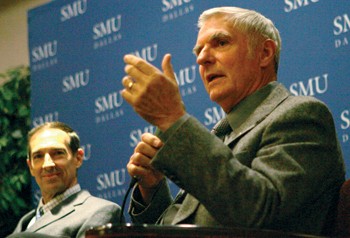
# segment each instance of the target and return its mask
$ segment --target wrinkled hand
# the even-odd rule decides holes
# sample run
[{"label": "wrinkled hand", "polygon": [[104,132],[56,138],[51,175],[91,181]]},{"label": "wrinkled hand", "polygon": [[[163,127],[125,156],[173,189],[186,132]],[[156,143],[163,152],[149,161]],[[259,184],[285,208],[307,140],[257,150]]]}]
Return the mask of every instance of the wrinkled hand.
[{"label": "wrinkled hand", "polygon": [[157,68],[146,61],[133,55],[124,55],[124,62],[126,63],[125,70],[127,75],[122,80],[123,86],[126,88],[121,92],[123,97],[134,109],[138,114],[148,122],[156,126],[163,131],[167,129],[182,116],[185,114],[185,110],[183,106],[182,100],[171,63],[171,54],[166,54],[163,59],[162,64],[163,73]]},{"label": "wrinkled hand", "polygon": [[135,148],[134,153],[131,157],[127,165],[127,169],[129,174],[133,177],[138,177],[139,179],[138,183],[140,188],[141,193],[143,194],[144,200],[147,201],[147,197],[151,196],[151,194],[145,194],[152,192],[153,189],[156,188],[160,181],[164,178],[163,174],[153,168],[150,163],[152,158],[154,157],[157,152],[163,145],[162,141],[154,135],[149,133],[145,133],[141,136],[141,140]]}]

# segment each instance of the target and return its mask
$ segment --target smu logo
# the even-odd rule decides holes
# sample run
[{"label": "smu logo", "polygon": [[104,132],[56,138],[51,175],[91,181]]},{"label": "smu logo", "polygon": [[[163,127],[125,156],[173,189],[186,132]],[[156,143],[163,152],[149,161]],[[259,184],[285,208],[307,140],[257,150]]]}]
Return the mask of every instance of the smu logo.
[{"label": "smu logo", "polygon": [[333,27],[334,25],[333,32],[334,36],[338,37],[335,40],[335,48],[340,48],[340,47],[348,45],[349,43],[347,36],[344,36],[344,34],[348,33],[350,28],[350,22],[349,15],[347,14],[341,14],[343,15],[336,16],[333,21]]},{"label": "smu logo", "polygon": [[149,133],[154,134],[156,127],[151,125],[149,126],[142,128],[144,129],[140,128],[136,129],[131,131],[130,134],[130,141],[129,146],[133,148],[134,147],[141,141],[141,137],[143,133]]},{"label": "smu logo", "polygon": [[197,91],[196,85],[194,83],[196,79],[197,70],[196,69],[197,66],[196,65],[192,65],[181,69],[177,72],[175,72],[175,77],[178,84],[180,88],[180,92],[183,97],[186,96],[191,95],[196,93]]},{"label": "smu logo", "polygon": [[95,113],[97,114],[95,122],[98,123],[96,124],[116,119],[124,115],[124,111],[121,107],[123,103],[123,99],[121,95],[121,91],[115,91],[117,92],[112,92],[106,95],[103,95],[95,99]]},{"label": "smu logo", "polygon": [[33,48],[31,52],[32,60],[33,63],[39,62],[47,59],[52,58],[56,56],[57,52],[58,41],[56,40],[52,41],[50,41],[38,46]]},{"label": "smu logo", "polygon": [[124,168],[120,169],[119,169],[111,171],[107,173],[104,173],[100,174],[96,177],[97,185],[96,187],[99,191],[124,185],[126,180],[126,169]]},{"label": "smu logo", "polygon": [[111,17],[104,21],[96,23],[93,27],[92,32],[93,30],[93,35],[92,37],[94,41],[94,49],[97,49],[114,43],[118,41],[122,38],[122,36],[120,32],[122,25],[122,16],[120,15],[115,16],[117,17]]},{"label": "smu logo", "polygon": [[46,69],[57,64],[58,63],[57,54],[58,46],[58,42],[57,40],[53,40],[42,44],[42,45],[37,46],[32,48],[31,53],[31,69],[33,72]]},{"label": "smu logo", "polygon": [[88,69],[84,69],[86,70],[79,71],[71,75],[65,76],[62,80],[62,90],[64,93],[83,87],[87,86],[89,82],[90,74],[90,70]]},{"label": "smu logo", "polygon": [[108,95],[101,96],[95,99],[95,113],[97,114],[110,110],[121,107],[121,106],[123,103],[123,99],[121,95],[121,91],[116,91],[118,92],[113,92],[108,94]]},{"label": "smu logo", "polygon": [[87,11],[87,0],[77,0],[79,1],[74,1],[73,3],[65,5],[66,6],[61,7],[60,11],[61,17],[60,19],[62,23],[63,22],[75,17],[79,17],[77,16],[82,15]]},{"label": "smu logo", "polygon": [[190,3],[192,1],[190,0],[162,0],[162,5],[163,3],[162,10],[164,12],[166,12],[173,9],[173,8],[180,7],[184,4]]},{"label": "smu logo", "polygon": [[204,116],[205,120],[204,121],[204,125],[210,128],[212,127],[218,122],[225,116],[225,113],[221,107],[210,107],[212,108],[207,108],[204,112]]},{"label": "smu logo", "polygon": [[35,117],[32,119],[32,123],[33,127],[35,127],[43,124],[47,122],[59,121],[59,113],[56,111],[48,113],[47,114]]},{"label": "smu logo", "polygon": [[328,74],[326,73],[321,76],[317,76],[312,78],[309,78],[306,83],[302,81],[297,82],[290,85],[289,89],[292,94],[295,95],[313,96],[317,94],[323,94],[327,92],[328,88]]},{"label": "smu logo", "polygon": [[337,36],[341,34],[346,33],[349,31],[350,26],[350,22],[348,14],[344,14],[335,17],[333,23],[334,27],[333,34]]},{"label": "smu logo", "polygon": [[94,25],[93,30],[93,39],[96,40],[103,37],[110,35],[117,32],[121,29],[121,15],[116,16],[118,17],[113,17],[108,19],[103,22],[100,22]]},{"label": "smu logo", "polygon": [[191,0],[162,0],[162,5],[161,9],[164,14],[162,17],[162,22],[165,22],[173,20],[188,14],[194,11],[194,6],[195,5],[191,4]]},{"label": "smu logo", "polygon": [[149,62],[152,62],[156,60],[157,59],[158,51],[158,44],[156,43],[153,44],[145,47],[140,50],[136,50],[136,51],[129,53],[143,59]]},{"label": "smu logo", "polygon": [[340,126],[341,128],[344,132],[342,136],[342,142],[345,143],[349,141],[349,134],[344,131],[348,130],[350,127],[350,110],[348,109],[342,111],[340,116],[341,122]]},{"label": "smu logo", "polygon": [[292,11],[297,10],[300,8],[305,7],[313,3],[316,3],[320,1],[318,0],[284,0],[285,4],[284,11],[288,13]]},{"label": "smu logo", "polygon": [[127,169],[123,168],[122,169],[118,169],[108,172],[102,173],[98,175],[97,174],[96,181],[97,182],[96,189],[101,192],[96,196],[101,197],[106,199],[110,199],[118,197],[125,195],[126,191],[126,190],[123,185],[125,185],[126,181],[126,170]]}]

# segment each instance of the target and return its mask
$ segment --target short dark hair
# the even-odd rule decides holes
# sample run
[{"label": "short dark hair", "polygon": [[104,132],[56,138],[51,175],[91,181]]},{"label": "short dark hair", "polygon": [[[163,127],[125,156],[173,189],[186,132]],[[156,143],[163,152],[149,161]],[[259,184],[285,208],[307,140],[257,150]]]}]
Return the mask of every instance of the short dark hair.
[{"label": "short dark hair", "polygon": [[61,130],[65,132],[69,135],[70,139],[70,141],[68,145],[74,155],[77,152],[80,147],[80,139],[77,133],[71,127],[66,124],[62,122],[56,121],[52,122],[47,122],[43,124],[36,127],[29,131],[28,136],[28,159],[30,159],[31,152],[30,143],[31,138],[38,132],[44,129],[57,129]]}]

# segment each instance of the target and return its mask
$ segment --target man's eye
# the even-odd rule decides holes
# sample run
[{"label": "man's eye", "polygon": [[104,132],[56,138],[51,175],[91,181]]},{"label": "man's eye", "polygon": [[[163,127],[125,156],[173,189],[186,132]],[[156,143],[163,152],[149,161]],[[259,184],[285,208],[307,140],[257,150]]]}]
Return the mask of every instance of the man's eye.
[{"label": "man's eye", "polygon": [[37,154],[32,156],[34,160],[35,159],[39,159],[43,157],[41,154]]},{"label": "man's eye", "polygon": [[227,41],[222,40],[218,42],[218,45],[223,46],[225,46],[227,43]]},{"label": "man's eye", "polygon": [[55,156],[60,156],[65,155],[65,151],[59,150],[56,151],[52,154]]}]

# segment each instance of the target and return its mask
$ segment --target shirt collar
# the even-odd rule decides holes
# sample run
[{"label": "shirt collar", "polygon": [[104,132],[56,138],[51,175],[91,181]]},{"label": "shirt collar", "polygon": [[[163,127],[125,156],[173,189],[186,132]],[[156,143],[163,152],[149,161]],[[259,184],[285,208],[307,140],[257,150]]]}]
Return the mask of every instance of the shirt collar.
[{"label": "shirt collar", "polygon": [[250,115],[254,113],[255,109],[259,106],[270,93],[278,84],[278,82],[274,81],[273,81],[255,92],[244,99],[231,110],[227,115],[228,120],[231,127],[234,131],[234,128],[238,128]]},{"label": "shirt collar", "polygon": [[64,200],[72,195],[81,191],[81,188],[79,184],[77,184],[72,187],[68,189],[63,193],[56,196],[47,203],[45,204],[43,204],[43,198],[40,199],[37,210],[38,212],[41,207],[43,208],[43,214],[44,214],[49,211],[60,203]]}]

